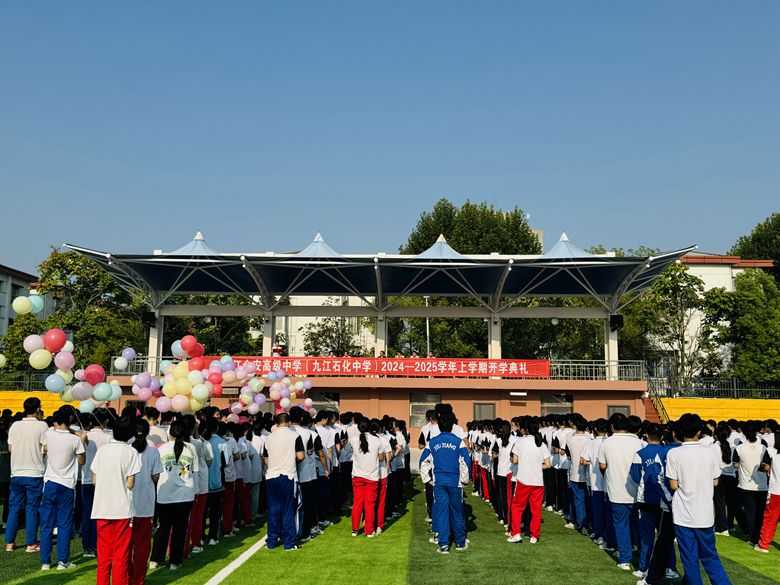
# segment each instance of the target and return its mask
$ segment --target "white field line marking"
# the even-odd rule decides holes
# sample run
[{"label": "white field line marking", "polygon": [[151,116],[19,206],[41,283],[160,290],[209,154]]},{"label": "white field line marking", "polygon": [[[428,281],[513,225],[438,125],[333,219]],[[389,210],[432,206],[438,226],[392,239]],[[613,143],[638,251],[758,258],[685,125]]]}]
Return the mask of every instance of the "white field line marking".
[{"label": "white field line marking", "polygon": [[263,536],[260,540],[255,543],[238,557],[221,570],[205,583],[205,585],[219,585],[229,576],[249,559],[253,555],[265,545],[267,536]]}]

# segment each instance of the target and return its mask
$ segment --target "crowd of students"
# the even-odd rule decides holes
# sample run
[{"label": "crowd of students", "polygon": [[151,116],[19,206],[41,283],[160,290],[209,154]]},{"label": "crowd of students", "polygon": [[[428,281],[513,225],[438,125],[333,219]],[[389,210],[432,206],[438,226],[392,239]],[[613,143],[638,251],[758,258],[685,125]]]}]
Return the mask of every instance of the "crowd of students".
[{"label": "crowd of students", "polygon": [[701,584],[700,563],[714,585],[730,583],[717,554],[715,534],[728,537],[734,530],[734,520],[752,548],[767,554],[780,517],[780,451],[780,429],[775,421],[702,421],[696,414],[687,414],[665,426],[617,413],[608,419],[589,421],[579,414],[478,421],[467,425],[475,493],[493,505],[498,521],[506,527],[508,543],[520,543],[525,532],[533,545],[540,539],[542,508],[565,517],[566,528],[580,531],[602,549],[615,554],[618,568],[629,572],[634,553],[638,551],[637,585],[658,584],[665,578],[678,578],[674,545],[676,539],[687,585]]},{"label": "crowd of students", "polygon": [[169,570],[178,570],[186,558],[237,534],[240,527],[253,527],[261,516],[267,516],[267,548],[272,549],[282,543],[285,550],[296,550],[299,544],[317,536],[330,524],[329,516],[350,513],[349,496],[354,490],[353,534],[358,535],[360,518],[365,516],[365,534],[370,538],[382,532],[386,520],[396,517],[404,501],[404,483],[410,480],[408,439],[405,423],[388,417],[370,420],[359,414],[319,411],[314,419],[300,407],[274,417],[269,413],[234,420],[228,411],[209,407],[195,414],[160,413],[150,406],[142,413],[129,406],[120,413],[100,408],[87,416],[66,405],[44,421],[38,398],[32,397],[24,401],[24,412],[13,416],[7,410],[0,419],[0,469],[6,462],[9,469],[8,498],[4,510],[6,552],[15,551],[17,534],[24,521],[27,553],[40,554],[41,570],[52,570],[52,545],[57,570],[72,569],[70,542],[80,531],[84,558],[97,558],[97,584],[143,584],[147,572],[168,563]]},{"label": "crowd of students", "polygon": [[[166,563],[174,571],[188,558],[266,517],[266,547],[292,551],[323,532],[334,515],[351,515],[352,536],[377,537],[404,506],[404,484],[410,481],[409,438],[404,421],[391,418],[369,419],[359,413],[319,411],[315,418],[296,406],[287,413],[236,418],[212,406],[192,415],[146,411],[99,409],[87,416],[65,406],[43,421],[38,398],[26,399],[23,414],[0,416],[0,471],[9,468],[4,514],[6,551],[13,553],[22,519],[26,530],[26,552],[40,554],[41,570],[51,570],[53,553],[58,571],[75,567],[70,558],[70,540],[80,531],[84,558],[97,557],[97,583],[142,584],[148,571]],[[468,550],[462,490],[472,480],[475,494],[490,503],[510,543],[522,543],[524,533],[534,545],[542,536],[542,509],[565,517],[565,527],[580,532],[617,559],[617,568],[629,571],[636,552],[638,585],[653,585],[677,576],[675,540],[688,585],[701,584],[700,563],[714,585],[730,583],[717,554],[715,535],[730,536],[736,523],[755,551],[767,553],[780,517],[780,428],[775,421],[704,421],[692,413],[664,426],[621,414],[590,422],[578,414],[475,421],[461,429],[450,405],[440,404],[428,412],[418,440],[420,466],[433,542],[441,554]]]}]

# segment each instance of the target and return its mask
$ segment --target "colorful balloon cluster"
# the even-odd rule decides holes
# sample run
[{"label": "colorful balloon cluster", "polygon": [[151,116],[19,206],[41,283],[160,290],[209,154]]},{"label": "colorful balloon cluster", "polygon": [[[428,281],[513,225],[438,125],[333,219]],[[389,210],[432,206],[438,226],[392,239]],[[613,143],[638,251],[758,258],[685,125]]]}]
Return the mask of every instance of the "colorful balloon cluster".
[{"label": "colorful balloon cluster", "polygon": [[15,298],[12,303],[12,308],[18,315],[22,315],[30,313],[37,314],[43,310],[44,306],[44,299],[41,295],[32,294],[28,296],[20,296]]},{"label": "colorful balloon cluster", "polygon": [[96,408],[102,407],[109,401],[119,399],[122,393],[122,389],[117,380],[105,381],[106,373],[103,367],[98,364],[91,364],[84,369],[78,369],[75,373],[75,378],[79,381],[71,387],[70,396],[63,396],[63,400],[67,402],[74,400],[80,400],[79,409],[81,413],[90,413]]},{"label": "colorful balloon cluster", "polygon": [[[269,371],[265,377],[270,384],[268,397],[274,404],[277,413],[288,411],[292,406],[292,398],[301,397],[312,388],[312,382],[308,380],[293,381],[287,376],[285,370]],[[258,413],[262,405],[266,403],[266,397],[262,392],[264,384],[262,378],[254,378],[241,388],[238,401],[230,406],[231,414],[228,418],[238,423],[240,413],[246,410],[249,414],[254,415]],[[317,411],[313,407],[312,398],[306,398],[301,406],[314,417]]]}]

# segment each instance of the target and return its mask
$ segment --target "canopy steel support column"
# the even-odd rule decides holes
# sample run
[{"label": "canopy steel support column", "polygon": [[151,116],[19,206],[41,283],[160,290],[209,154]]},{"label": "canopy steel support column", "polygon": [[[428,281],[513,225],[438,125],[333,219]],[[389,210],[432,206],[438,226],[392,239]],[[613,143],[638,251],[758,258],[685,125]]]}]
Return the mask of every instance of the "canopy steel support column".
[{"label": "canopy steel support column", "polygon": [[387,320],[384,314],[377,315],[375,338],[374,357],[380,357],[380,353],[384,353],[386,357],[387,347]]},{"label": "canopy steel support column", "polygon": [[618,380],[619,376],[618,367],[618,330],[613,331],[610,325],[610,320],[608,316],[604,321],[604,348],[605,372],[607,380]]},{"label": "canopy steel support column", "polygon": [[149,328],[149,338],[147,355],[148,359],[148,371],[155,375],[159,374],[159,361],[162,354],[163,342],[164,316],[155,311],[155,324]]},{"label": "canopy steel support column", "polygon": [[501,359],[502,355],[501,340],[501,319],[496,315],[492,315],[488,320],[488,359]]},{"label": "canopy steel support column", "polygon": [[272,356],[272,350],[275,344],[276,315],[273,313],[268,313],[263,317],[262,334],[263,339],[262,354],[265,357]]}]

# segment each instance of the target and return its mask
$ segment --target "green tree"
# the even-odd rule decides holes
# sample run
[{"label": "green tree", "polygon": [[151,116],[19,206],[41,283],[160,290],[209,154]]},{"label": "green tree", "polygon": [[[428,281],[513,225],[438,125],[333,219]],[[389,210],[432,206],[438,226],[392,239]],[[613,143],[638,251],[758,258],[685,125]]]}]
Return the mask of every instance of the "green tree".
[{"label": "green tree", "polygon": [[717,342],[728,347],[731,354],[731,374],[749,383],[780,383],[780,289],[776,281],[767,273],[761,270],[747,270],[734,278],[735,292],[727,292],[721,288],[707,291],[707,318],[715,328]]},{"label": "green tree", "polygon": [[146,332],[142,317],[145,309],[141,302],[135,299],[93,261],[70,251],[64,252],[54,249],[48,258],[38,266],[40,277],[36,292],[54,299],[56,308],[52,314],[42,320],[28,315],[15,319],[4,339],[5,352],[13,367],[27,369],[26,356],[21,344],[25,336],[34,333],[40,333],[57,326],[73,336],[74,352],[78,364],[98,363],[108,367],[111,355],[116,355],[125,347],[131,346],[141,350],[146,345]]},{"label": "green tree", "polygon": [[[303,335],[304,351],[307,356],[325,356],[332,352],[336,356],[359,356],[368,355],[369,351],[356,340],[364,320],[345,317],[323,317],[315,320],[300,328]],[[330,298],[325,301],[324,306],[347,305],[346,301]]]},{"label": "green tree", "polygon": [[774,266],[772,272],[775,278],[776,282],[780,282],[780,213],[776,212],[755,227],[749,235],[741,236],[731,250],[729,254],[740,256],[747,259],[770,259],[774,261]]}]

